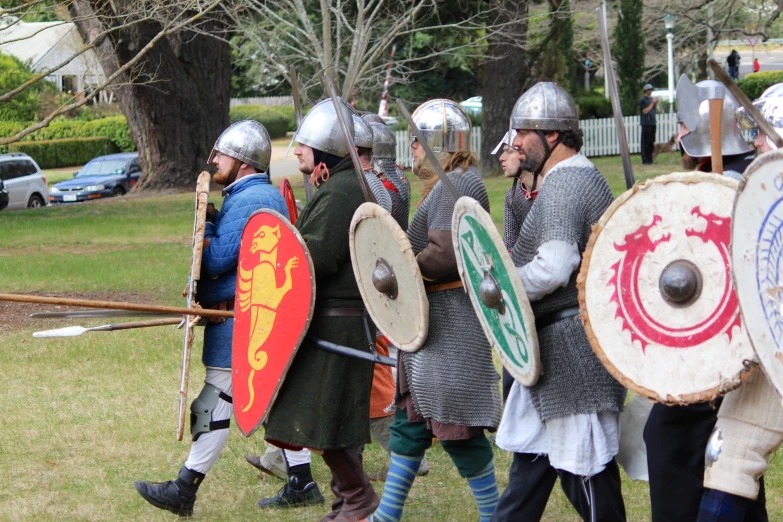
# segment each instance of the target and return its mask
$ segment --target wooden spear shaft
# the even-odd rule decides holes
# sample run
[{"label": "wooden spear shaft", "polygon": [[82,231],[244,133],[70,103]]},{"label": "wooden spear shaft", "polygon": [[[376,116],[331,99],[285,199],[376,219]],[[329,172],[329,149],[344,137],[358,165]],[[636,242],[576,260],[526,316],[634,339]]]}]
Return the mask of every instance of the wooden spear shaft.
[{"label": "wooden spear shaft", "polygon": [[124,310],[195,316],[214,318],[234,318],[234,311],[166,306],[143,304],[136,304],[120,302],[52,297],[0,293],[0,301],[46,304],[70,306]]}]

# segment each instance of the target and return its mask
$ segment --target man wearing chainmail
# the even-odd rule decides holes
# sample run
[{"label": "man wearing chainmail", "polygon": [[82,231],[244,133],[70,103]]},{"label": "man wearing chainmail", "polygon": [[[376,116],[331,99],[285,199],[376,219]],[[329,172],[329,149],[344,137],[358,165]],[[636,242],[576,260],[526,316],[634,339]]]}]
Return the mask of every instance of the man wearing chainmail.
[{"label": "man wearing chainmail", "polygon": [[[499,160],[505,177],[513,179],[512,185],[506,193],[504,201],[504,234],[503,238],[506,249],[510,252],[517,240],[523,223],[533,205],[537,194],[537,178],[530,172],[521,170],[519,151],[511,145],[517,131],[511,130],[505,134],[501,141],[492,152],[493,155],[502,150]],[[503,367],[502,374],[503,400],[507,400],[513,381],[513,376]]]},{"label": "man wearing chainmail", "polygon": [[494,154],[502,150],[499,160],[505,177],[513,179],[512,185],[507,192],[504,199],[504,243],[509,253],[517,240],[523,223],[533,205],[538,192],[537,177],[530,172],[521,169],[519,152],[512,144],[517,132],[511,129],[491,153]]},{"label": "man wearing chainmail", "polygon": [[369,124],[363,119],[356,114],[352,114],[355,136],[354,141],[360,161],[364,170],[364,174],[372,193],[377,203],[388,212],[392,213],[392,198],[381,180],[380,175],[373,168],[372,162],[374,143],[374,134]]},{"label": "man wearing chainmail", "polygon": [[380,116],[368,112],[361,117],[369,123],[373,133],[374,146],[373,151],[373,159],[379,170],[379,176],[391,197],[392,205],[391,214],[403,230],[407,230],[410,210],[410,186],[402,168],[396,164],[396,140],[394,134],[388,127]]},{"label": "man wearing chainmail", "polygon": [[[398,354],[397,409],[391,429],[391,461],[381,503],[371,520],[378,522],[395,522],[400,520],[404,504],[426,450],[431,446],[433,437],[437,437],[463,477],[467,479],[476,501],[481,521],[488,521],[495,507],[498,497],[492,450],[483,429],[494,429],[499,423],[501,410],[497,374],[493,365],[491,349],[460,281],[451,236],[451,222],[455,202],[426,159],[421,145],[415,139],[411,144],[415,160],[413,169],[424,185],[423,198],[411,222],[407,232],[428,291],[430,320],[427,340],[418,352]],[[459,194],[473,198],[489,211],[488,195],[478,171],[476,156],[470,152],[471,127],[468,116],[458,104],[450,100],[436,99],[422,104],[412,116]]]},{"label": "man wearing chainmail", "polygon": [[593,226],[614,199],[605,179],[592,163],[578,153],[583,143],[576,108],[569,95],[556,84],[541,81],[520,97],[512,111],[511,126],[517,133],[512,144],[519,152],[522,169],[542,177],[540,191],[522,226],[511,254],[534,311],[543,372],[537,384],[529,389],[517,382],[513,383],[498,432],[497,445],[515,453],[507,484],[492,521],[540,520],[557,477],[566,495],[584,520],[623,521],[625,517],[619,469],[614,457],[619,452],[619,416],[627,392],[604,368],[592,350],[579,316],[576,276]]}]

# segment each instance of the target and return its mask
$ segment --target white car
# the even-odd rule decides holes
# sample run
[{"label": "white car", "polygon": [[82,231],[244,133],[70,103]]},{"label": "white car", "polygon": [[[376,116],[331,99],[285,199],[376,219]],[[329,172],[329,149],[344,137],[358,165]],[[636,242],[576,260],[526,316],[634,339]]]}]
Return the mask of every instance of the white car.
[{"label": "white car", "polygon": [[7,209],[17,209],[41,207],[48,205],[49,197],[46,179],[42,171],[31,157],[22,153],[0,154],[0,177],[3,181],[9,197]]}]

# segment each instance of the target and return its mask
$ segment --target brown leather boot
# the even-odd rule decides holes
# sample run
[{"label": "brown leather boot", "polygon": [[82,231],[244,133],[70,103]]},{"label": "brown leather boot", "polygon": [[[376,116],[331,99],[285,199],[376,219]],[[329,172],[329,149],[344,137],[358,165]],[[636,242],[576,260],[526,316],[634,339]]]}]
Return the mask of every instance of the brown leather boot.
[{"label": "brown leather boot", "polygon": [[334,450],[325,450],[322,457],[325,462],[332,472],[334,482],[343,502],[334,518],[334,522],[359,522],[374,513],[381,500],[371,486],[369,478],[363,468],[361,458],[355,448]]},{"label": "brown leather boot", "polygon": [[331,487],[332,493],[336,496],[331,505],[331,512],[324,517],[318,522],[329,522],[334,520],[337,516],[344,502],[339,490],[336,485],[334,478],[332,478],[331,483]]}]

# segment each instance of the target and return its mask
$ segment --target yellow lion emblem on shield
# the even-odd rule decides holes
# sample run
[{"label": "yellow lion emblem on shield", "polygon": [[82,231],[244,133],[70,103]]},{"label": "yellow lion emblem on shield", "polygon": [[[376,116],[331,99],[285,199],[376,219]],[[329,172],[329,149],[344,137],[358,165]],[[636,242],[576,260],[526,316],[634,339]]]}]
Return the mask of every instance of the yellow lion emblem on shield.
[{"label": "yellow lion emblem on shield", "polygon": [[276,275],[277,257],[277,248],[280,237],[280,226],[262,225],[254,235],[250,250],[251,254],[259,253],[259,263],[249,270],[239,267],[238,295],[240,311],[245,312],[250,311],[250,331],[248,349],[248,359],[251,369],[248,380],[249,394],[249,401],[243,412],[248,411],[252,406],[254,399],[253,379],[255,372],[264,368],[269,357],[262,348],[272,329],[279,304],[292,287],[291,269],[298,267],[298,256],[289,258],[284,268],[285,278],[282,286],[277,287]]}]

